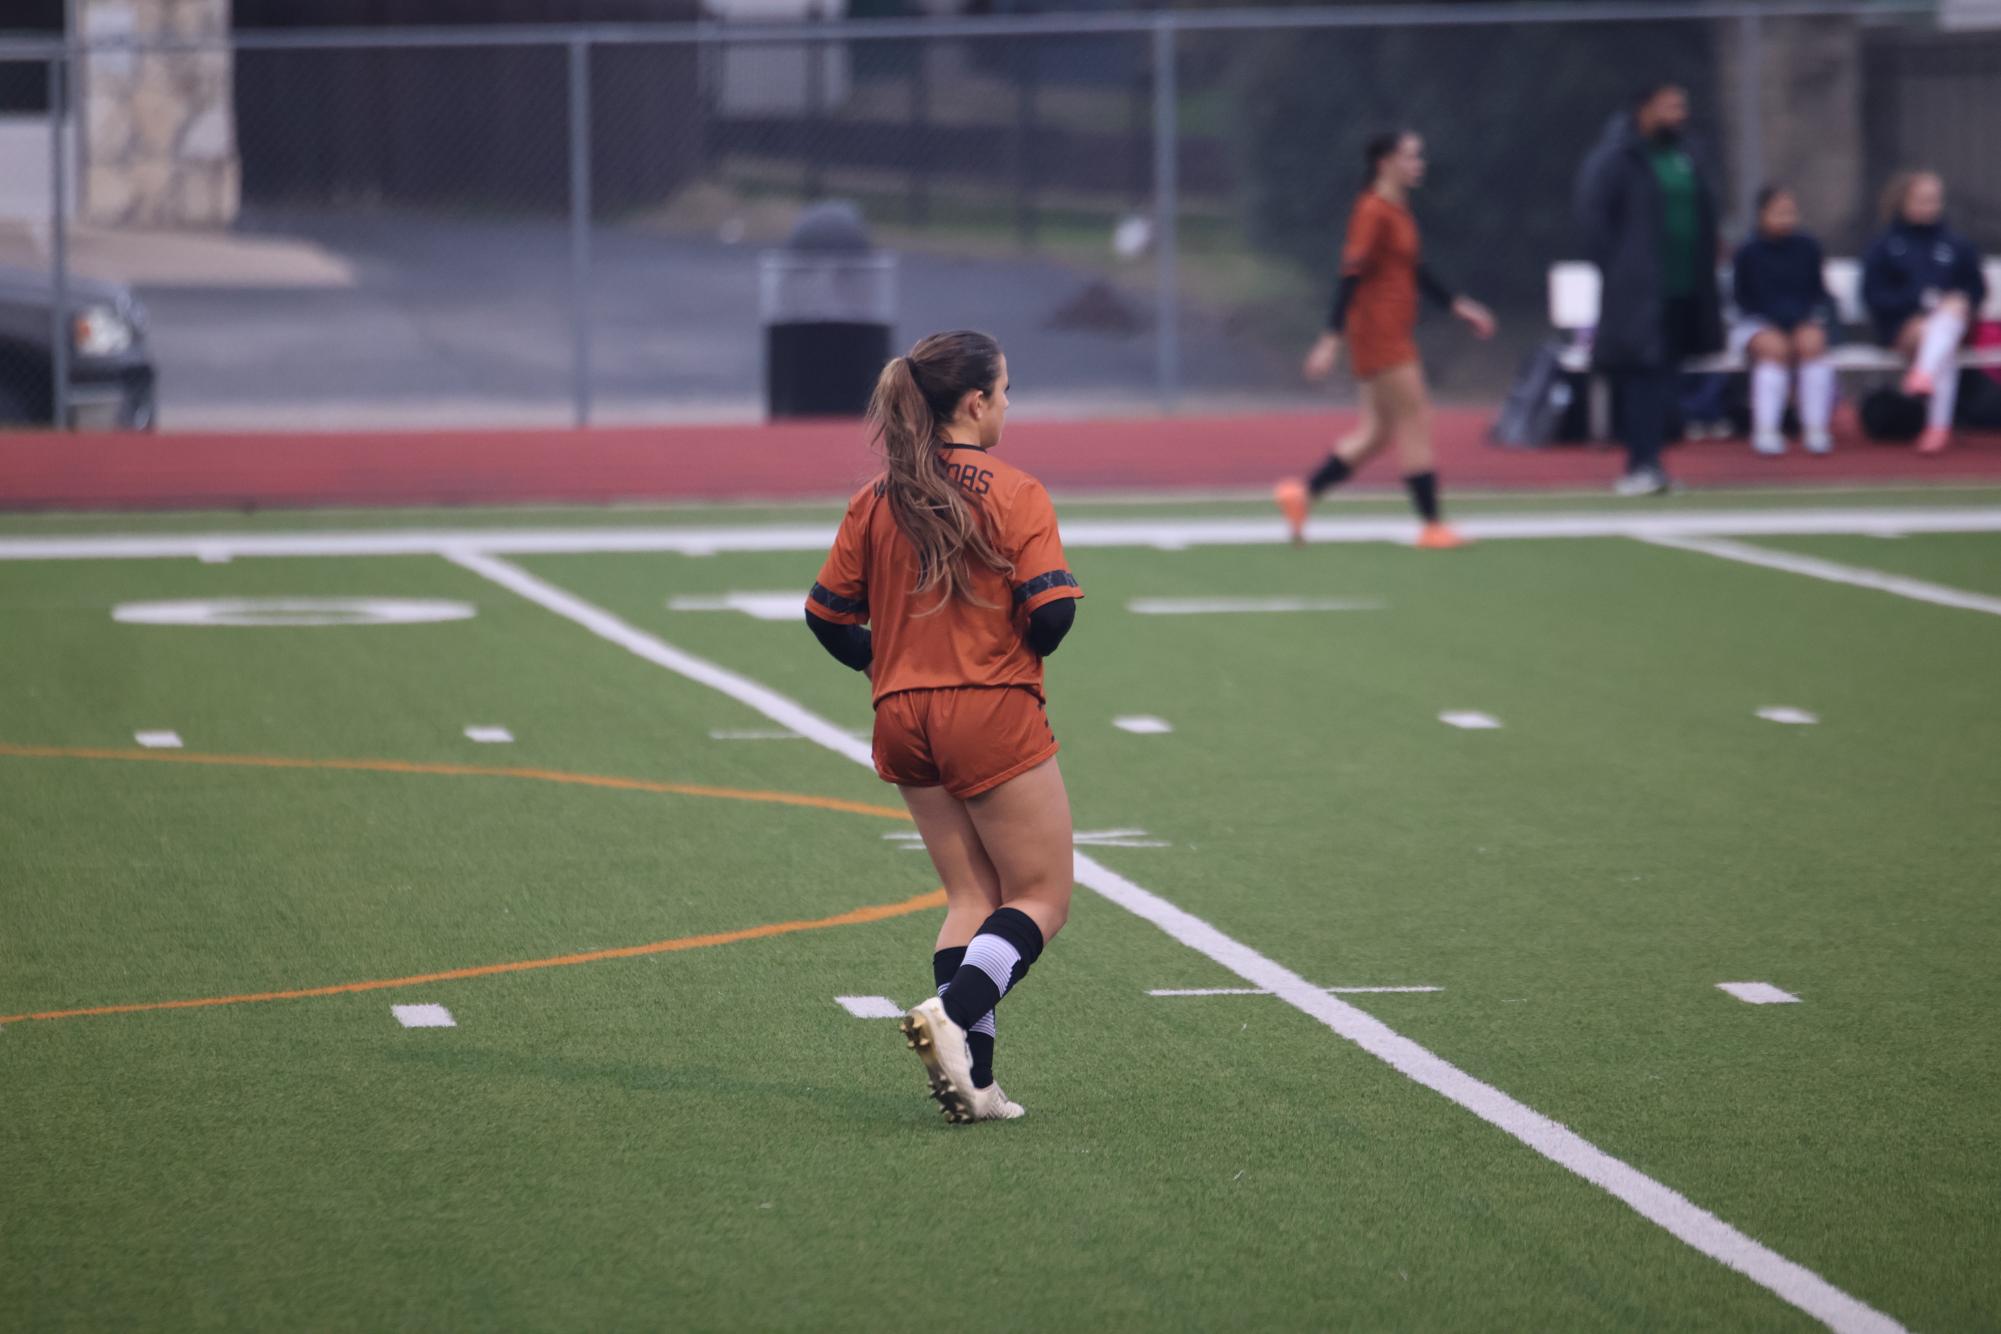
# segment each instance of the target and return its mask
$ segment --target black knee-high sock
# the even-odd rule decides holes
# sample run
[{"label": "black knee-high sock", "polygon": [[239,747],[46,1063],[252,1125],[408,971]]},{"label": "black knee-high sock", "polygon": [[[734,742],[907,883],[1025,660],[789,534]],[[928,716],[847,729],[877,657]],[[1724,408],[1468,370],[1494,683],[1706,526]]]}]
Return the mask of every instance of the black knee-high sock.
[{"label": "black knee-high sock", "polygon": [[1346,481],[1352,474],[1353,468],[1337,455],[1330,454],[1327,459],[1308,480],[1309,492],[1316,497]]},{"label": "black knee-high sock", "polygon": [[947,1016],[960,1028],[971,1029],[1027,971],[1043,950],[1043,936],[1033,920],[1017,909],[1003,907],[988,917],[967,949],[965,958],[944,992],[943,1001]]},{"label": "black knee-high sock", "polygon": [[[967,1039],[971,1060],[973,1081],[976,1087],[986,1087],[993,1082],[992,1070],[996,1038],[993,1013],[990,1011],[967,1030]],[[952,981],[966,954],[966,947],[951,947],[935,951],[933,958],[934,980],[938,994],[942,996]]]},{"label": "black knee-high sock", "polygon": [[1406,475],[1404,481],[1414,508],[1422,520],[1427,523],[1437,523],[1440,517],[1437,487],[1437,475],[1435,471],[1428,470],[1423,472]]}]

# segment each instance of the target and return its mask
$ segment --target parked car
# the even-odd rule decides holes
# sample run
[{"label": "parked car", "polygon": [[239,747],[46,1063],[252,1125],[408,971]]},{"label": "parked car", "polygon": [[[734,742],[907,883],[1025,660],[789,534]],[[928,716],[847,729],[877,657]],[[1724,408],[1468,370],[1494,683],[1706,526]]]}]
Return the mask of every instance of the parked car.
[{"label": "parked car", "polygon": [[[156,375],[146,338],[145,310],[130,289],[118,283],[73,276],[66,283],[70,345],[68,357],[68,425],[84,429],[151,430],[156,422]],[[54,303],[53,281],[47,272],[0,265],[0,426],[55,425],[52,331]]]}]

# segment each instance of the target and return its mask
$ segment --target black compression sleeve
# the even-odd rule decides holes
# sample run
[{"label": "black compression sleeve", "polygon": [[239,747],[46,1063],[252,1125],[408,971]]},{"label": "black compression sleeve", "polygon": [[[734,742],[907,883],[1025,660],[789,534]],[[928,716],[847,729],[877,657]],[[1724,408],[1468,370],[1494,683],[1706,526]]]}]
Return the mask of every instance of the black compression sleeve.
[{"label": "black compression sleeve", "polygon": [[1415,275],[1418,286],[1424,296],[1442,308],[1449,309],[1456,299],[1455,294],[1425,265],[1421,263],[1416,267]]},{"label": "black compression sleeve", "polygon": [[824,649],[839,662],[855,671],[865,670],[872,662],[872,634],[863,626],[835,623],[809,611],[804,613],[807,624]]},{"label": "black compression sleeve", "polygon": [[1337,283],[1326,325],[1327,330],[1337,334],[1343,332],[1348,309],[1359,280],[1359,275],[1343,274]]},{"label": "black compression sleeve", "polygon": [[1054,653],[1074,623],[1076,598],[1062,597],[1043,604],[1029,614],[1026,641],[1030,649],[1040,657],[1046,657]]}]

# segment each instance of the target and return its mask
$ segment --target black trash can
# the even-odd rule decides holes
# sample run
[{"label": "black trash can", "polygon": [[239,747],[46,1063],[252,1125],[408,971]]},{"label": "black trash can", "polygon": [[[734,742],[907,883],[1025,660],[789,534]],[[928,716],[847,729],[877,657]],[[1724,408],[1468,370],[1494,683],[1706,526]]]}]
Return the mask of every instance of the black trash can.
[{"label": "black trash can", "polygon": [[772,418],[855,417],[864,413],[876,379],[889,357],[894,323],[896,258],[871,246],[858,209],[847,201],[826,201],[804,209],[784,248],[766,252],[760,259],[760,312],[765,331],[765,377],[768,415]]}]

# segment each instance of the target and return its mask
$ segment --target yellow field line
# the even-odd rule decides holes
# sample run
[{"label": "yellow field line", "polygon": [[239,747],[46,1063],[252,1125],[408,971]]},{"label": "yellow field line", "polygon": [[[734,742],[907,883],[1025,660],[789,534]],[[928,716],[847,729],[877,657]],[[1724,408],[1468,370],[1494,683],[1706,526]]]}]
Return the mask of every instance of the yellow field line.
[{"label": "yellow field line", "polygon": [[[717,946],[799,932],[874,922],[943,906],[946,898],[941,888],[895,903],[866,906],[824,918],[788,921],[629,946],[459,968],[387,979],[373,979],[288,990],[0,1015],[0,1024],[257,1003],[328,996],[558,967]],[[34,746],[0,743],[0,757],[121,761],[290,769],[510,778],[623,790],[791,805],[908,821],[908,813],[894,808],[810,795],[680,784],[548,770],[382,760],[333,759],[169,753],[139,750]]]},{"label": "yellow field line", "polygon": [[0,742],[0,757],[96,760],[200,765],[518,779],[620,790],[789,805],[907,821],[911,818],[904,810],[855,801],[804,794],[725,788],[541,769],[372,759],[328,759],[123,749],[34,746]]},{"label": "yellow field line", "polygon": [[256,1003],[327,996],[583,964],[608,960],[703,948],[799,932],[870,923],[945,905],[945,894],[941,888],[895,903],[866,906],[825,918],[772,923],[734,930],[536,959],[487,964],[386,979],[375,979],[280,991],[48,1011],[0,1016],[0,1024]]}]

